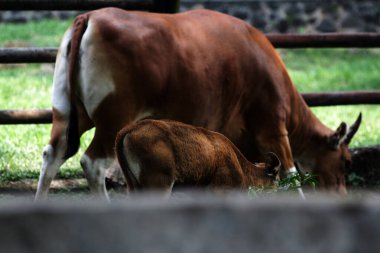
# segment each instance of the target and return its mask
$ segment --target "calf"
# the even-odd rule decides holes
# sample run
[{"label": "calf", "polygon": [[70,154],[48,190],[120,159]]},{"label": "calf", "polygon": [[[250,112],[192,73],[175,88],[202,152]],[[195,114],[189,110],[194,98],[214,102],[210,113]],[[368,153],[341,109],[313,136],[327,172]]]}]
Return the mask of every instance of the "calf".
[{"label": "calf", "polygon": [[174,121],[160,120],[142,120],[131,126],[125,127],[118,133],[115,146],[117,157],[125,177],[131,190],[140,189],[158,189],[170,193],[174,186],[188,186],[205,187],[214,190],[248,189],[249,186],[256,186],[273,187],[280,165],[278,158],[272,153],[268,153],[266,163],[250,163],[240,152],[231,141],[221,134]]},{"label": "calf", "polygon": [[273,151],[281,161],[283,174],[295,170],[294,159],[310,165],[310,171],[320,175],[322,187],[345,193],[344,172],[351,158],[348,148],[349,143],[359,127],[360,117],[351,128],[344,123],[335,131],[324,125],[311,111],[295,88],[279,55],[264,34],[239,19],[221,13],[205,10],[197,10],[176,14],[162,14],[126,11],[114,8],[106,8],[79,15],[65,33],[57,57],[53,85],[53,121],[50,140],[43,152],[43,161],[36,196],[37,200],[46,198],[51,181],[63,163],[77,152],[81,134],[95,126],[95,136],[82,158],[81,163],[92,192],[100,196],[108,197],[104,182],[105,170],[113,165],[115,161],[113,146],[118,131],[125,126],[145,117],[175,120],[222,133],[234,143],[249,161],[259,161],[266,152]]}]

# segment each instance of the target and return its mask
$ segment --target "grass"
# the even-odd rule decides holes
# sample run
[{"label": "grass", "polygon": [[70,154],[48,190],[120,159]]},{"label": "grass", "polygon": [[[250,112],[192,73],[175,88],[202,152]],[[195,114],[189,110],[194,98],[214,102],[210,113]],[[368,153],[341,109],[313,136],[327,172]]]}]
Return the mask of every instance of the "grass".
[{"label": "grass", "polygon": [[[38,178],[40,166],[42,159],[42,148],[47,144],[50,134],[51,125],[0,125],[0,181],[13,181],[28,178]],[[10,65],[0,65],[0,109],[46,108],[51,108],[50,96],[52,80],[53,64],[14,64]],[[58,47],[61,37],[71,21],[44,20],[40,22],[32,22],[25,24],[10,24],[0,23],[0,47],[26,46],[35,47]],[[57,177],[64,178],[82,177],[83,175],[79,165],[80,154],[83,153],[83,147],[90,142],[92,131],[82,138],[82,146],[79,153],[67,162],[62,168]]]},{"label": "grass", "polygon": [[[380,49],[302,49],[298,50],[280,50],[289,72],[297,87],[302,92],[380,89],[380,63],[379,59]],[[8,126],[0,125],[0,181],[13,180],[38,177],[41,160],[41,151],[48,141],[50,134],[50,125],[14,125]],[[51,108],[50,97],[53,65],[49,64],[0,65],[0,109],[41,108]],[[351,106],[321,107],[312,109],[325,124],[334,129],[344,120],[350,125],[356,118],[359,112],[363,112],[363,123],[357,135],[352,142],[353,147],[373,145],[380,143],[380,105],[374,106]],[[36,47],[57,47],[62,36],[71,21],[53,21],[52,20],[18,25],[0,24],[0,47],[16,45],[26,45]],[[59,175],[62,178],[79,177],[83,175],[79,165],[79,158],[91,139],[93,131],[83,136],[80,152],[63,166]]]},{"label": "grass", "polygon": [[275,180],[273,186],[269,187],[265,187],[261,185],[259,186],[250,186],[248,189],[248,195],[252,197],[258,197],[262,196],[266,197],[270,194],[283,193],[297,193],[298,195],[297,189],[306,187],[310,190],[315,191],[316,186],[318,185],[318,181],[316,175],[309,174],[301,175],[298,173],[289,173],[286,177],[280,180]]},{"label": "grass", "polygon": [[379,76],[380,63],[379,59],[380,55],[380,49],[295,49],[291,50],[279,50],[289,71],[291,76],[300,92],[332,91],[360,90],[365,89],[369,90],[380,88],[380,74]]},{"label": "grass", "polygon": [[[380,49],[294,49],[292,50],[279,50],[282,56],[290,74],[297,88],[301,92],[345,91],[352,90],[380,90],[380,61],[378,60],[380,56]],[[361,127],[351,143],[352,147],[368,146],[378,144],[380,144],[380,122],[379,118],[380,112],[380,105],[357,105],[353,106],[343,106],[313,107],[312,110],[325,124],[333,129],[337,128],[342,120],[351,125],[361,111],[363,114],[363,119]]]},{"label": "grass", "polygon": [[64,32],[70,24],[71,20],[62,21],[52,20],[44,20],[39,22],[31,22],[24,24],[18,24],[0,23],[0,47],[12,46],[13,45],[28,45],[32,47],[57,47],[62,36]]}]

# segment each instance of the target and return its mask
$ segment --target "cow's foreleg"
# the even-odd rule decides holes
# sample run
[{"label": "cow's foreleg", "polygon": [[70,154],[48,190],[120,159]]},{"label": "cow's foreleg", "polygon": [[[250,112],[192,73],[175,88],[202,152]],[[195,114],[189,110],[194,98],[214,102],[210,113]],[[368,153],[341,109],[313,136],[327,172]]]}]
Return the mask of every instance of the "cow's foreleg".
[{"label": "cow's foreleg", "polygon": [[[288,137],[287,135],[282,135],[280,136],[267,136],[259,140],[260,145],[260,149],[265,152],[274,152],[278,157],[281,162],[282,166],[281,176],[282,178],[286,177],[290,175],[297,175],[298,173],[295,166]],[[296,183],[298,194],[299,192],[301,199],[306,199],[303,192],[299,180]],[[260,136],[263,137],[263,135]]]}]

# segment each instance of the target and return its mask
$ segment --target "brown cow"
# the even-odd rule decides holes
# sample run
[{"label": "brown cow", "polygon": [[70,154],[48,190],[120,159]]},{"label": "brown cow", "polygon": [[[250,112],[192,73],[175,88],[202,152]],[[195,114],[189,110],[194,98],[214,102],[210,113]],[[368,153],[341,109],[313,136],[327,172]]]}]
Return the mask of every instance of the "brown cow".
[{"label": "brown cow", "polygon": [[283,172],[295,170],[293,159],[309,162],[313,172],[320,174],[323,187],[345,192],[344,170],[350,159],[348,144],[359,127],[360,119],[349,129],[344,122],[336,132],[323,125],[309,109],[294,86],[280,57],[264,34],[239,19],[216,12],[205,10],[196,10],[178,14],[160,14],[140,12],[130,12],[114,8],[107,8],[86,13],[77,17],[72,25],[64,35],[57,58],[53,87],[53,124],[49,144],[44,148],[42,168],[37,190],[36,199],[46,198],[50,183],[62,164],[78,150],[80,136],[90,128],[95,127],[95,136],[80,162],[93,192],[107,197],[104,181],[104,171],[115,162],[113,146],[117,132],[123,127],[145,117],[172,119],[222,133],[230,139],[250,161],[261,160],[261,155],[271,150],[277,154],[283,166]]},{"label": "brown cow", "polygon": [[143,120],[131,125],[127,126],[118,133],[116,140],[115,148],[118,160],[128,184],[130,190],[145,189],[163,190],[165,194],[170,194],[173,186],[188,186],[205,187],[212,190],[221,191],[236,189],[246,190],[251,186],[261,186],[273,188],[281,165],[277,157],[272,153],[268,153],[266,163],[250,163],[240,152],[231,141],[221,134],[175,121],[159,120]]}]

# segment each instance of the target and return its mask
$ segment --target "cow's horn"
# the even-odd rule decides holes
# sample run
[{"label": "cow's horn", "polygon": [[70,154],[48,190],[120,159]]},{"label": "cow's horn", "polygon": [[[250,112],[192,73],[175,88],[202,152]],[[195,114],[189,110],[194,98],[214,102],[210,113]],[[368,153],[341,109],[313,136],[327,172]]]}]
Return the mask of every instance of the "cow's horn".
[{"label": "cow's horn", "polygon": [[348,131],[345,141],[346,144],[348,145],[358,130],[361,123],[362,118],[362,114],[360,111],[360,113],[354,124],[350,126],[349,130]]}]

